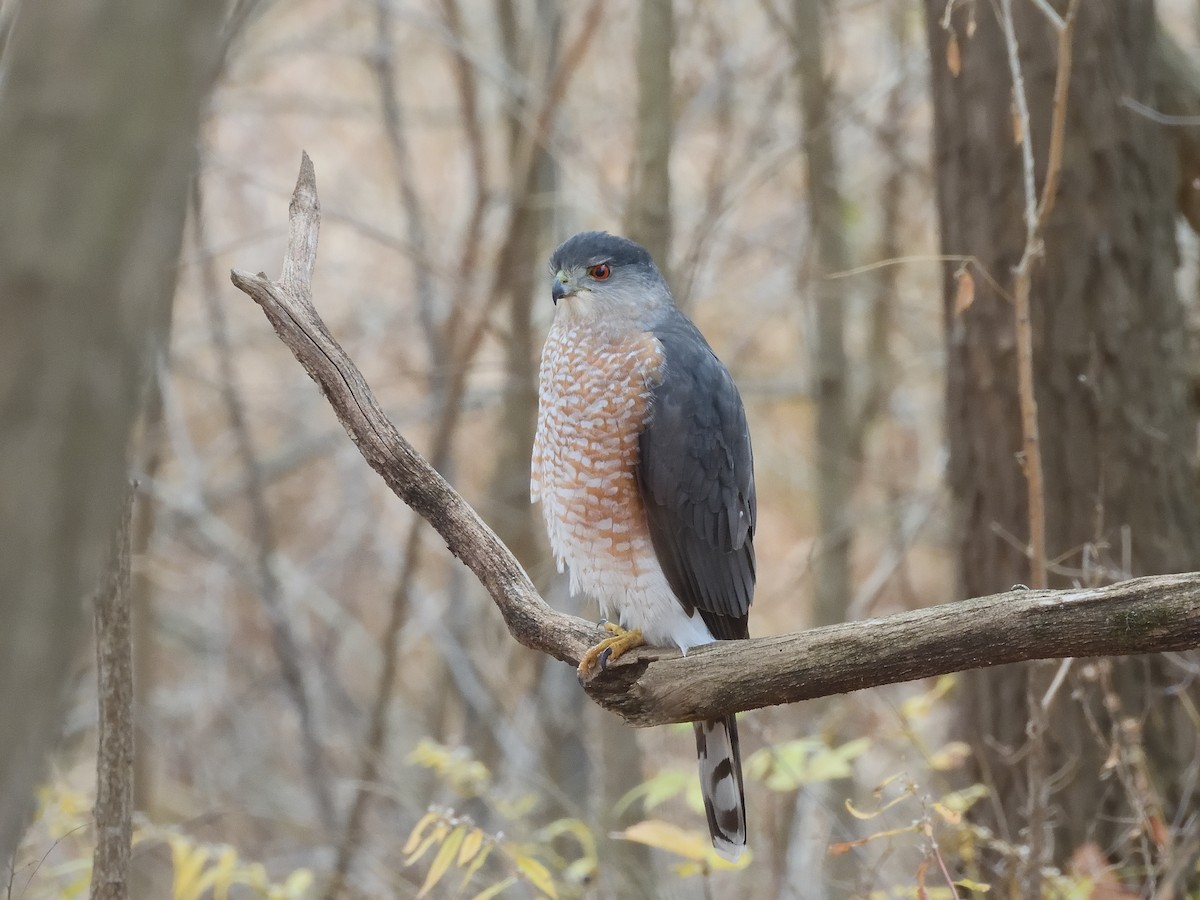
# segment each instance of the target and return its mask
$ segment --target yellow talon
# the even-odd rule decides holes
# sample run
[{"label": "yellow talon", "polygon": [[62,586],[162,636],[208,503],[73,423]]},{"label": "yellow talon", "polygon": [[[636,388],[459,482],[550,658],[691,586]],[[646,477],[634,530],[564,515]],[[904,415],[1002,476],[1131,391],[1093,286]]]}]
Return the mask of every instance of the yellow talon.
[{"label": "yellow talon", "polygon": [[577,670],[579,679],[584,682],[588,681],[606,668],[609,662],[617,659],[625,653],[640,646],[645,643],[640,629],[627,630],[612,622],[604,622],[601,626],[613,636],[604,639],[588,650],[583,656]]}]

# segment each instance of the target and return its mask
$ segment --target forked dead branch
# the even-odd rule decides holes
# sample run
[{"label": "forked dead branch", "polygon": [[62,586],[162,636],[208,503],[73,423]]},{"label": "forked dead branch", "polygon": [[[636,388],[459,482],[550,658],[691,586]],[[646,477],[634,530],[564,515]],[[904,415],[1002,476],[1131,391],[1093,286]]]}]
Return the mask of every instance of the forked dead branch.
[{"label": "forked dead branch", "polygon": [[[626,655],[585,688],[594,701],[638,726],[716,718],[733,713],[947,673],[1033,659],[1120,655],[1200,648],[1200,573],[1139,578],[1103,588],[1054,591],[1017,590],[874,619],[814,629],[802,633],[715,644],[692,651],[685,659],[673,650],[646,648]],[[560,613],[545,603],[518,562],[482,519],[397,431],[384,414],[360,371],[333,338],[312,305],[311,278],[315,263],[320,216],[313,165],[305,154],[290,208],[289,244],[280,281],[234,269],[231,281],[259,304],[282,340],[319,386],[359,451],[399,498],[425,518],[487,589],[517,642],[573,665],[602,634],[592,622]]]}]

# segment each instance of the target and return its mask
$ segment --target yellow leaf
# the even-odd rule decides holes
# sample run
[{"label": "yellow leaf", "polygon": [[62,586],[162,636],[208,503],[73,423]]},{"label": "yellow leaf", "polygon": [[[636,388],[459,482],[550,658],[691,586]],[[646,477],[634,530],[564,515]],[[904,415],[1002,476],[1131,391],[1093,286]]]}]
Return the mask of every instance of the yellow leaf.
[{"label": "yellow leaf", "polygon": [[209,854],[206,848],[193,846],[182,837],[170,836],[173,866],[173,878],[172,895],[175,900],[196,900],[203,889],[199,882]]},{"label": "yellow leaf", "polygon": [[981,893],[989,892],[991,888],[990,884],[979,882],[969,879],[961,879],[954,882],[955,885],[963,888],[969,891]]},{"label": "yellow leaf", "polygon": [[283,885],[284,897],[300,899],[308,896],[314,883],[314,876],[311,870],[304,868],[294,871],[288,876]]},{"label": "yellow leaf", "polygon": [[495,884],[476,895],[472,900],[491,900],[509,887],[515,884],[518,879],[514,876],[510,876],[504,880]]},{"label": "yellow leaf", "polygon": [[[957,679],[954,674],[939,676],[933,688],[928,691],[908,699],[899,708],[900,715],[906,720],[927,715],[931,712],[936,702],[944,697],[955,686]],[[964,288],[964,278],[970,281],[970,301],[974,300],[974,282],[968,271],[964,268],[957,270],[955,275],[960,291]],[[957,305],[958,297],[956,297],[956,308],[954,312],[958,312]]]},{"label": "yellow leaf", "polygon": [[971,749],[969,745],[960,741],[954,741],[948,743],[932,755],[929,761],[930,767],[937,771],[946,771],[960,767],[971,755]]},{"label": "yellow leaf", "polygon": [[911,792],[907,791],[906,792],[894,798],[873,811],[868,812],[859,810],[855,808],[849,799],[845,799],[845,806],[848,812],[855,817],[862,820],[869,820],[878,816],[884,812],[907,798]]},{"label": "yellow leaf", "polygon": [[595,839],[589,827],[584,822],[577,818],[564,818],[554,821],[540,829],[537,834],[537,840],[541,843],[548,843],[565,834],[573,836],[578,843],[584,854],[594,858],[596,854]]},{"label": "yellow leaf", "polygon": [[270,880],[267,875],[265,867],[260,863],[254,863],[244,867],[240,875],[239,883],[255,889],[261,892],[267,891],[270,886]]},{"label": "yellow leaf", "polygon": [[402,853],[406,855],[412,853],[418,845],[424,832],[428,827],[441,818],[441,814],[433,811],[428,811],[415,825],[404,846]]},{"label": "yellow leaf", "polygon": [[570,884],[581,885],[590,883],[596,874],[598,866],[598,860],[594,857],[583,856],[573,861],[565,869],[562,876],[563,880]]},{"label": "yellow leaf", "polygon": [[490,842],[483,847],[481,852],[477,853],[473,860],[464,872],[464,876],[459,888],[460,892],[465,889],[475,875],[481,868],[495,845]]},{"label": "yellow leaf", "polygon": [[553,821],[538,831],[535,838],[541,845],[547,845],[564,835],[570,835],[578,843],[582,855],[569,864],[562,877],[570,883],[582,884],[594,874],[598,867],[598,857],[595,838],[590,828],[581,819],[568,817]]},{"label": "yellow leaf", "polygon": [[410,854],[403,864],[406,867],[411,865],[421,858],[433,844],[442,842],[449,832],[449,825],[442,819]]},{"label": "yellow leaf", "polygon": [[238,860],[236,849],[230,846],[225,846],[222,850],[212,870],[212,880],[214,900],[227,900],[230,888],[234,881],[236,868]]},{"label": "yellow leaf", "polygon": [[525,856],[518,856],[514,861],[518,869],[524,877],[544,894],[553,900],[557,900],[557,894],[551,874],[542,863],[531,857]]},{"label": "yellow leaf", "polygon": [[931,807],[949,824],[956,825],[961,823],[962,817],[961,813],[952,810],[940,803],[934,802]]},{"label": "yellow leaf", "polygon": [[542,800],[535,792],[527,792],[514,796],[506,796],[492,801],[496,811],[504,818],[512,820],[525,819]]},{"label": "yellow leaf", "polygon": [[946,54],[947,67],[953,77],[957,78],[961,71],[961,55],[957,35],[953,32],[951,32],[947,43]]},{"label": "yellow leaf", "polygon": [[474,759],[466,749],[448,747],[424,737],[406,758],[407,762],[430,769],[461,794],[468,796],[476,796],[490,783],[490,773],[486,766]]},{"label": "yellow leaf", "polygon": [[707,835],[702,836],[697,832],[684,830],[670,823],[659,820],[643,820],[628,827],[622,831],[612,834],[613,838],[629,840],[669,852],[688,860],[699,863],[706,859],[711,848],[710,841]]},{"label": "yellow leaf", "polygon": [[952,792],[942,797],[940,802],[947,808],[958,813],[966,812],[973,804],[987,795],[988,791],[986,787],[980,784],[976,784],[959,791]]},{"label": "yellow leaf", "polygon": [[477,828],[472,828],[463,839],[456,865],[460,867],[464,866],[474,858],[482,846],[484,838],[484,832]]},{"label": "yellow leaf", "polygon": [[451,832],[440,848],[433,861],[422,886],[417,896],[418,900],[426,895],[437,884],[453,862],[458,853],[464,840],[467,830],[466,826],[460,825]]},{"label": "yellow leaf", "polygon": [[723,870],[738,870],[750,865],[752,853],[743,853],[737,862],[731,862],[721,857],[711,846],[711,840],[707,834],[683,829],[661,820],[644,820],[628,827],[623,831],[610,834],[611,838],[629,840],[669,852],[697,865],[702,871]]}]

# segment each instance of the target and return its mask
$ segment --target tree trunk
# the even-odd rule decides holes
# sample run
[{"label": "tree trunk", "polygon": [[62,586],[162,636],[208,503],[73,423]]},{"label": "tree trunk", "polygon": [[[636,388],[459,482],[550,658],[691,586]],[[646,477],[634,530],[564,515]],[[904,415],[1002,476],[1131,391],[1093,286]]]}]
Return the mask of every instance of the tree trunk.
[{"label": "tree trunk", "polygon": [[810,287],[816,302],[816,339],[812,364],[816,409],[816,482],[819,543],[812,562],[814,581],[813,625],[843,622],[850,599],[850,508],[856,466],[848,404],[847,361],[845,342],[845,282],[824,277],[848,268],[840,177],[830,113],[831,85],[825,71],[823,17],[819,0],[795,0],[795,21],[797,66],[808,180],[809,220],[815,252],[815,274]]},{"label": "tree trunk", "polygon": [[[1182,315],[1173,280],[1176,165],[1164,129],[1122,105],[1126,96],[1155,107],[1155,17],[1150,4],[1106,0],[1081,3],[1075,35],[1061,187],[1046,233],[1045,253],[1033,272],[1034,375],[1045,473],[1046,522],[1052,586],[1113,581],[1126,567],[1131,575],[1185,571],[1200,563],[1200,515],[1194,483],[1196,414],[1189,401]],[[987,594],[1029,580],[1029,563],[1021,549],[1029,534],[1018,406],[1013,306],[978,270],[982,269],[1009,291],[1025,239],[1020,164],[1003,34],[993,4],[960,5],[943,30],[944,1],[926,0],[935,112],[935,167],[943,254],[975,257],[973,303],[956,305],[954,265],[947,268],[944,289],[948,360],[947,423],[962,596]],[[1195,728],[1172,696],[1186,674],[1162,656],[1112,661],[1112,692],[1103,697],[1104,666],[1074,665],[1069,686],[1057,692],[1044,747],[1055,784],[1032,786],[1048,793],[1053,857],[1059,863],[1090,839],[1127,861],[1160,800],[1170,816],[1187,766],[1199,750]],[[993,802],[978,809],[1004,839],[1025,843],[1030,791],[1018,759],[1026,738],[1026,666],[1012,666],[968,675],[962,700],[961,724],[975,745],[977,774],[994,788]],[[1016,3],[1015,22],[1028,101],[1039,192],[1044,177],[1057,61],[1055,32],[1033,3]],[[1135,790],[1136,755],[1145,751],[1149,788]],[[1117,777],[1107,777],[1110,751],[1117,753]]]},{"label": "tree trunk", "polygon": [[671,65],[673,38],[673,0],[642,0],[640,7],[638,43],[636,60],[638,91],[636,131],[630,196],[625,215],[626,236],[647,248],[669,283],[669,252],[671,241],[670,178],[669,167],[673,130],[673,117]]},{"label": "tree trunk", "polygon": [[96,840],[93,858],[90,897],[94,900],[127,900],[130,894],[134,765],[134,698],[130,580],[130,536],[133,490],[131,485],[119,520],[103,585],[95,600],[94,619],[96,648],[98,709],[97,794],[94,808]]},{"label": "tree trunk", "polygon": [[0,229],[0,360],[0,535],[0,723],[0,865],[11,856],[60,725],[60,695],[83,633],[83,599],[99,582],[126,477],[126,448],[150,351],[165,340],[200,111],[216,66],[221,3],[181,3],[40,0],[22,5],[4,49],[0,99],[0,197],[4,197],[4,225]]}]

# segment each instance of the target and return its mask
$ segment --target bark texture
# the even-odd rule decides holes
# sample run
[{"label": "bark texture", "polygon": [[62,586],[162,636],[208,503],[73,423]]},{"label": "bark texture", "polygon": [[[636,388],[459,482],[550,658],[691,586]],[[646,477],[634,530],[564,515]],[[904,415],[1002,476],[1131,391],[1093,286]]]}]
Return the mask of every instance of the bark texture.
[{"label": "bark texture", "polygon": [[[1045,255],[1033,272],[1034,375],[1044,464],[1048,557],[1059,562],[1050,583],[1098,583],[1132,575],[1183,571],[1195,567],[1200,556],[1200,512],[1195,489],[1195,412],[1189,399],[1182,315],[1173,280],[1176,166],[1163,128],[1127,108],[1125,98],[1155,105],[1156,25],[1151,4],[1106,0],[1081,4],[1076,28],[1062,179],[1046,234]],[[973,303],[955,309],[956,284],[949,266],[944,287],[948,356],[947,423],[951,453],[950,482],[957,510],[961,591],[971,597],[1028,580],[1030,565],[1020,549],[1030,534],[1020,444],[1013,305],[979,276]],[[935,163],[943,254],[970,255],[1002,285],[1009,285],[1024,243],[1020,165],[1003,37],[992,5],[961,6],[943,29],[944,2],[926,0],[935,111]],[[1158,795],[1177,799],[1185,768],[1198,752],[1195,728],[1169,694],[1186,679],[1182,669],[1160,656],[1120,662],[1113,677],[1120,708],[1105,708],[1096,685],[1079,682],[1057,696],[1047,737],[1048,771],[1056,774],[1048,811],[1059,862],[1087,839],[1111,849],[1126,839],[1143,803],[1116,778],[1104,778],[1105,760],[1125,719],[1139,727]],[[1005,837],[1020,842],[1030,795],[1015,759],[1025,740],[1027,667],[980,672],[967,681],[961,725],[974,740],[980,774],[996,791],[989,822]],[[1018,3],[1014,15],[1029,108],[1039,191],[1044,177],[1056,63],[1056,34],[1033,3]],[[956,41],[961,72],[953,73],[951,41]]]},{"label": "bark texture", "polygon": [[0,102],[0,197],[4,197],[5,223],[0,230],[0,360],[0,535],[0,622],[0,862],[11,857],[60,723],[60,695],[83,633],[83,601],[99,583],[124,484],[126,447],[149,353],[165,339],[200,110],[215,67],[222,4],[207,0],[172,5],[146,0],[43,0],[22,5],[4,49]]},{"label": "bark texture", "polygon": [[130,490],[117,528],[103,587],[97,598],[94,615],[97,665],[98,723],[97,792],[94,811],[96,840],[92,869],[91,896],[94,900],[122,900],[129,897],[134,775],[133,672],[130,581],[130,541],[132,494]]}]

